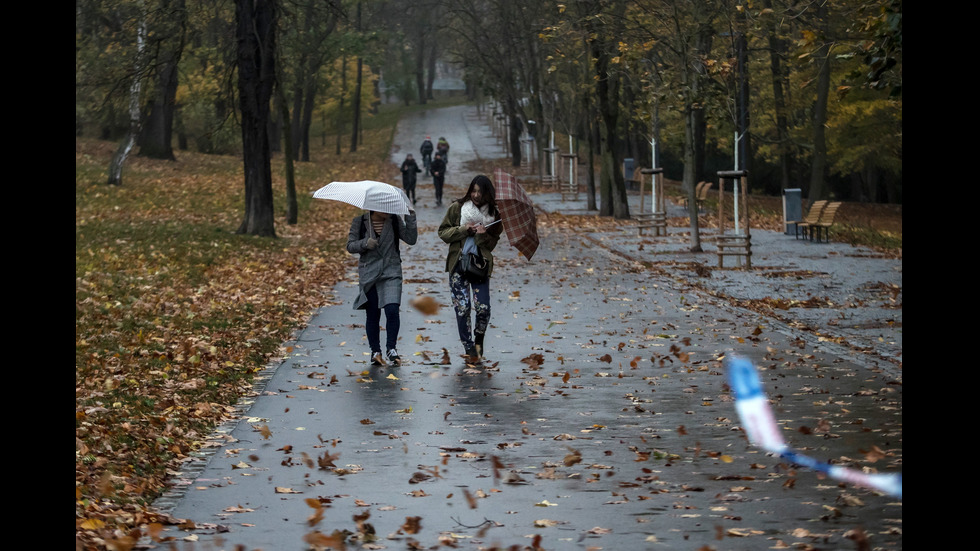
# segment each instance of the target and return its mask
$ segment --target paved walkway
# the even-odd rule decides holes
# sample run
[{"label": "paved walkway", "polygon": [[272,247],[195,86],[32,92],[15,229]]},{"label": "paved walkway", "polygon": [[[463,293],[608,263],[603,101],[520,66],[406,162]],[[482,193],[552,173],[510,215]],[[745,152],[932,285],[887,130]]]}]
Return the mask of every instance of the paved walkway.
[{"label": "paved walkway", "polygon": [[[683,244],[683,235],[640,238],[635,232],[607,233],[543,229],[541,249],[529,263],[501,240],[492,291],[492,327],[487,339],[487,369],[469,369],[462,361],[444,270],[445,248],[434,232],[445,210],[435,208],[431,185],[423,178],[419,187],[420,243],[402,249],[406,268],[399,350],[408,363],[400,368],[369,368],[362,313],[351,309],[356,290],[356,267],[290,346],[287,359],[269,368],[241,421],[222,428],[212,440],[214,447],[177,476],[178,488],[158,503],[175,517],[194,522],[195,529],[170,528],[164,533],[188,549],[330,549],[330,534],[344,534],[347,549],[497,548],[588,549],[669,549],[858,548],[853,539],[862,533],[875,549],[902,549],[902,502],[793,469],[746,444],[725,382],[722,358],[736,352],[758,363],[789,443],[818,458],[860,468],[902,470],[901,313],[871,289],[879,282],[901,286],[901,264],[841,245],[798,242],[791,236],[754,234],[757,265],[781,272],[817,269],[823,276],[798,279],[716,270],[695,289],[686,268],[666,272],[644,269],[641,263]],[[452,145],[446,198],[459,197],[473,175],[463,170],[465,160],[502,153],[472,107],[429,111],[400,124],[391,161],[400,163],[407,151],[416,154],[423,135],[446,136]],[[838,304],[875,305],[895,323],[862,323],[880,316],[861,307],[786,312],[821,331],[804,330],[792,319],[772,320],[712,295],[806,297],[815,286]],[[879,347],[892,359],[859,351],[828,332],[845,328],[857,325],[847,337]],[[430,297],[447,307],[429,317],[408,305],[418,297]],[[578,207],[541,194],[534,199],[544,211],[572,212]]]}]

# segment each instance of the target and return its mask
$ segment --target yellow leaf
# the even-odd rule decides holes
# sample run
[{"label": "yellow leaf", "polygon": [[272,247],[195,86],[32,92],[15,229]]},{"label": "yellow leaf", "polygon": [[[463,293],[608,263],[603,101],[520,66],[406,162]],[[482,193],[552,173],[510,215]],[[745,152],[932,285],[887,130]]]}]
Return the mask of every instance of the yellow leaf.
[{"label": "yellow leaf", "polygon": [[81,524],[81,528],[88,530],[95,530],[103,528],[105,524],[102,520],[98,519],[87,519]]}]

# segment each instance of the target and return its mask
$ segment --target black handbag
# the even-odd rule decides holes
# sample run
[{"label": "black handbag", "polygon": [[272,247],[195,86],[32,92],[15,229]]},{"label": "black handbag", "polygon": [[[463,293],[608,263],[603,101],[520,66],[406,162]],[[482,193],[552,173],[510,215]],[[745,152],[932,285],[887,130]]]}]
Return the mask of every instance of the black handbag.
[{"label": "black handbag", "polygon": [[471,253],[462,253],[460,259],[460,272],[466,279],[472,283],[482,283],[487,279],[488,275],[489,264],[486,259],[480,255]]}]

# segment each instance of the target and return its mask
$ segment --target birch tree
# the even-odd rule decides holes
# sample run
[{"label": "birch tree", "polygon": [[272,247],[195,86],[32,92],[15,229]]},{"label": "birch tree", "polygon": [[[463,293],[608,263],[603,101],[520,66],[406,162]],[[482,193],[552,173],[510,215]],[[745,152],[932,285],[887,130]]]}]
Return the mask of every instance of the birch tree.
[{"label": "birch tree", "polygon": [[131,82],[129,88],[129,128],[112,157],[109,168],[108,184],[118,186],[123,185],[122,174],[123,167],[135,144],[142,124],[141,98],[146,60],[146,46],[147,23],[144,2],[138,1],[139,12],[136,36],[136,53]]}]

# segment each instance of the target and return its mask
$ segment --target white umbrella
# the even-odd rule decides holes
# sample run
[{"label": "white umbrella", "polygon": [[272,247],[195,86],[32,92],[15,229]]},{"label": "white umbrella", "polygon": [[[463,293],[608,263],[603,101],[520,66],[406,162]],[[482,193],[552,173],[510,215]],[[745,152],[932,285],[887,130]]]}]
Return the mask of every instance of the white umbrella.
[{"label": "white umbrella", "polygon": [[407,215],[411,213],[412,207],[410,200],[402,189],[386,183],[368,180],[353,182],[333,182],[319,189],[313,194],[314,198],[340,201],[365,210],[400,215]]}]

